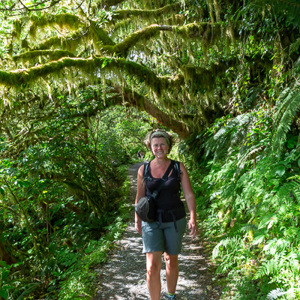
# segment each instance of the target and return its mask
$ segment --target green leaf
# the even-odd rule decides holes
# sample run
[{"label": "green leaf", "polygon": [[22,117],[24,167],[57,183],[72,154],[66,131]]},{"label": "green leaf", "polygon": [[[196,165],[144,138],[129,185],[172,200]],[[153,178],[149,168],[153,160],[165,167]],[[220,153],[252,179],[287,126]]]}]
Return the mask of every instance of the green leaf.
[{"label": "green leaf", "polygon": [[276,167],[274,173],[276,175],[280,177],[281,177],[285,174],[285,170],[286,171],[284,166],[282,165],[280,165]]},{"label": "green leaf", "polygon": [[7,299],[8,294],[6,290],[1,289],[0,292],[1,299],[2,298]]},{"label": "green leaf", "polygon": [[261,235],[257,235],[259,236],[255,237],[252,244],[255,245],[260,244],[264,241],[265,237],[265,235],[263,234]]}]

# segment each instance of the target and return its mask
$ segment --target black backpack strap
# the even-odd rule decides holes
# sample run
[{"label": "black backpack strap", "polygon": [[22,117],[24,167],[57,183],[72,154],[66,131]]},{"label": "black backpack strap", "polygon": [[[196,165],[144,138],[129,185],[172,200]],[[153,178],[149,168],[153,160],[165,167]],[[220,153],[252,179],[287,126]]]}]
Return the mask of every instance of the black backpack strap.
[{"label": "black backpack strap", "polygon": [[181,181],[181,173],[180,166],[180,162],[176,161],[175,162],[175,169],[177,170],[178,176],[178,180]]},{"label": "black backpack strap", "polygon": [[146,178],[148,171],[150,162],[146,162],[148,163],[144,163],[144,171],[143,176],[144,174],[144,180]]}]

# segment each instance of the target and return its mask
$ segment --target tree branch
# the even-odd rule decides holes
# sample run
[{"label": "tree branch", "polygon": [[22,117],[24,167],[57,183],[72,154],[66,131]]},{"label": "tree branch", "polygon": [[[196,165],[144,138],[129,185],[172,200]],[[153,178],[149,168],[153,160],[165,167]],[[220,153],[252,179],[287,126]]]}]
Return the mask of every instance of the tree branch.
[{"label": "tree branch", "polygon": [[161,25],[153,24],[131,34],[121,42],[115,45],[104,45],[101,49],[104,54],[112,54],[114,53],[120,56],[125,57],[129,49],[135,46],[138,42],[147,41],[152,37],[156,35],[160,31],[171,31],[175,34],[182,35],[189,38],[197,38],[201,37],[205,44],[212,44],[219,38],[221,31],[222,23],[216,23],[213,24],[205,22],[198,24],[194,23],[181,26],[167,25]]},{"label": "tree branch", "polygon": [[[20,12],[24,11],[24,10],[29,12],[32,11],[40,11],[48,9],[54,6],[60,2],[62,1],[60,0],[51,0],[41,1],[37,3],[35,3],[29,6],[27,6],[20,0],[19,1],[22,7],[18,8],[15,8],[16,6],[15,2],[11,7],[0,8],[0,11],[8,11],[15,12],[20,11]],[[47,6],[40,8],[36,8],[40,5],[47,3],[48,2],[50,2],[51,3]],[[9,15],[12,16],[14,15]]]},{"label": "tree branch", "polygon": [[114,19],[125,19],[133,16],[141,18],[146,17],[157,17],[157,16],[176,11],[179,11],[181,8],[181,3],[177,2],[176,3],[170,4],[167,5],[161,8],[152,10],[139,9],[123,10],[119,10],[115,11],[115,14]]},{"label": "tree branch", "polygon": [[50,60],[55,60],[59,59],[63,57],[75,57],[75,55],[69,51],[59,50],[32,50],[34,51],[30,51],[17,55],[13,56],[13,60],[16,61],[21,59],[24,60],[30,60],[36,57],[45,56],[49,56]]},{"label": "tree branch", "polygon": [[126,100],[128,105],[136,108],[142,111],[145,111],[157,119],[160,123],[176,132],[181,138],[186,139],[190,134],[187,127],[184,123],[172,118],[169,114],[167,114],[161,110],[155,105],[139,94],[129,89],[125,89],[121,87],[115,87],[110,90],[111,93],[117,93],[117,95],[110,97],[110,101],[115,104],[124,104],[124,99]]}]

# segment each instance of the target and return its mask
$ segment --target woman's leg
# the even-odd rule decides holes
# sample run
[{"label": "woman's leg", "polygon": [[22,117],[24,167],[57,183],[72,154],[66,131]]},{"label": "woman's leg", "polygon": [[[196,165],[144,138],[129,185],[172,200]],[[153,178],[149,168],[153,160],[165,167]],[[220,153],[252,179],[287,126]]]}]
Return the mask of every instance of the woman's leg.
[{"label": "woman's leg", "polygon": [[166,272],[167,288],[169,293],[174,294],[175,294],[178,278],[179,271],[178,268],[178,255],[170,255],[166,253],[165,252],[164,257],[166,265]]},{"label": "woman's leg", "polygon": [[146,255],[147,278],[147,282],[148,288],[150,295],[150,299],[153,300],[159,300],[160,298],[161,288],[161,284],[160,273],[162,265],[162,252],[147,252]]}]

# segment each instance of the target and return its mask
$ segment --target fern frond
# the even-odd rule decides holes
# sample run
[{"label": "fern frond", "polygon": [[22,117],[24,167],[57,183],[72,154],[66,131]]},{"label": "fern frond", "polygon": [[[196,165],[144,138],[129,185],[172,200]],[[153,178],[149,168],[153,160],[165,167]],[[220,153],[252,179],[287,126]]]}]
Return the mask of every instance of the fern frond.
[{"label": "fern frond", "polygon": [[277,194],[278,202],[279,203],[285,202],[286,203],[292,202],[295,197],[296,201],[296,202],[300,203],[300,182],[298,181],[292,181],[282,185],[279,189]]},{"label": "fern frond", "polygon": [[280,288],[276,288],[278,289],[273,290],[267,295],[267,299],[269,300],[273,300],[278,298],[282,296],[287,294],[287,292]]},{"label": "fern frond", "polygon": [[249,112],[238,116],[230,120],[226,120],[226,124],[220,121],[220,125],[215,134],[210,137],[205,143],[206,155],[207,157],[210,153],[214,153],[214,159],[215,161],[224,156],[228,152],[230,152],[242,142],[247,134],[249,125],[251,125],[252,121],[252,116]]},{"label": "fern frond", "polygon": [[293,120],[297,115],[300,108],[300,88],[294,88],[293,90],[289,89],[285,91],[287,95],[280,105],[274,117],[275,121],[274,127],[277,129],[273,136],[273,149],[277,149],[281,150],[284,142],[286,141],[286,136],[291,126]]},{"label": "fern frond", "polygon": [[257,230],[257,226],[252,224],[247,224],[247,225],[242,227],[241,230],[242,231],[247,232]]},{"label": "fern frond", "polygon": [[281,264],[279,258],[281,257],[277,257],[277,258],[269,260],[263,263],[258,269],[254,277],[254,279],[259,279],[265,277],[263,276],[268,276],[268,278],[271,274],[273,275],[278,273],[279,271],[280,273]]},{"label": "fern frond", "polygon": [[238,249],[240,244],[241,244],[241,238],[239,237],[233,237],[231,238],[227,238],[223,240],[222,240],[217,244],[213,250],[212,257],[215,258],[219,256],[222,251],[222,247],[224,247],[224,249]]},{"label": "fern frond", "polygon": [[295,197],[297,200],[299,204],[300,202],[300,182],[299,180],[295,180],[295,181],[291,183],[292,188],[290,193],[290,197]]},{"label": "fern frond", "polygon": [[249,158],[255,155],[263,150],[264,146],[265,145],[255,145],[248,149],[248,151],[242,155],[238,162],[238,167],[236,173],[237,173],[242,169],[244,168],[245,164]]}]

